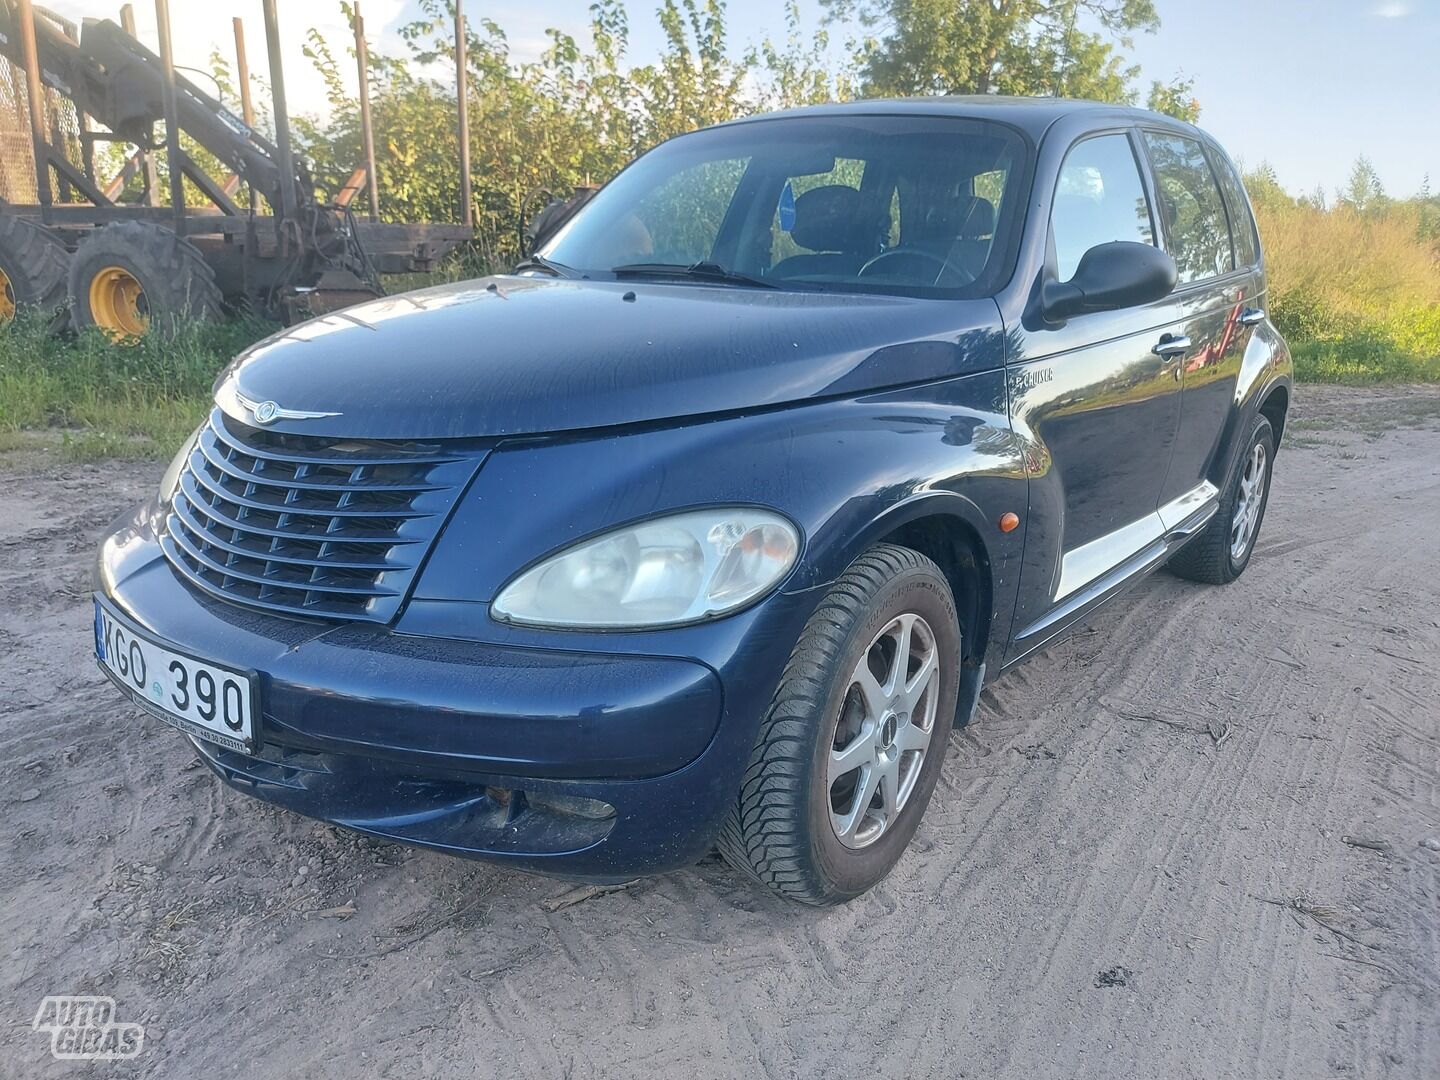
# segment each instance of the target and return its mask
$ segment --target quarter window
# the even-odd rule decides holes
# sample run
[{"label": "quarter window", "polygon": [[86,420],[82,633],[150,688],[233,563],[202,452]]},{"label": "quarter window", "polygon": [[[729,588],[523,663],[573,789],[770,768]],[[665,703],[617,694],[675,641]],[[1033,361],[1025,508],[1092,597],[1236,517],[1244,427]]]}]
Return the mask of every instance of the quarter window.
[{"label": "quarter window", "polygon": [[1234,268],[1231,238],[1220,190],[1199,142],[1187,137],[1165,132],[1146,131],[1144,137],[1155,173],[1168,248],[1177,265],[1179,283],[1188,283],[1223,274]]},{"label": "quarter window", "polygon": [[1213,147],[1210,157],[1225,197],[1229,214],[1237,264],[1242,267],[1256,266],[1259,261],[1259,243],[1254,221],[1247,198],[1240,180],[1234,168],[1226,158],[1213,152]]},{"label": "quarter window", "polygon": [[1069,150],[1060,172],[1051,218],[1051,231],[1055,247],[1058,281],[1067,281],[1073,276],[1082,255],[1092,247],[1112,241],[1129,241],[1154,245],[1151,213],[1128,137],[1121,133],[1088,138]]}]

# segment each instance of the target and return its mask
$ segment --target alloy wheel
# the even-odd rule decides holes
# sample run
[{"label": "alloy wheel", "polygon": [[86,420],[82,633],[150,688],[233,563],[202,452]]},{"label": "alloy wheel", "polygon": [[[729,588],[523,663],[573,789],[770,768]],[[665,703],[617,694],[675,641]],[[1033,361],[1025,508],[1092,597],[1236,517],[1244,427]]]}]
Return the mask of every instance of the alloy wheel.
[{"label": "alloy wheel", "polygon": [[1256,442],[1248,455],[1239,482],[1240,486],[1231,522],[1230,557],[1236,563],[1243,561],[1254,538],[1263,504],[1267,479],[1267,452],[1263,442]]},{"label": "alloy wheel", "polygon": [[894,824],[913,792],[932,739],[940,690],[939,653],[931,626],[918,614],[904,613],[895,618],[878,633],[861,656],[853,672],[836,721],[826,771],[826,787],[831,825],[839,841],[848,848],[862,848],[874,843]]}]

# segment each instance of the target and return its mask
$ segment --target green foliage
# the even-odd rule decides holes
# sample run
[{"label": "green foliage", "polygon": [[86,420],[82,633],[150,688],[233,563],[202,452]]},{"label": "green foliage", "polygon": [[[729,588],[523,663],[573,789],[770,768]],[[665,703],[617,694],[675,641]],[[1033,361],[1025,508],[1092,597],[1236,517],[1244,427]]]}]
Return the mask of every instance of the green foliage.
[{"label": "green foliage", "polygon": [[1426,228],[1435,204],[1427,193],[1409,201],[1386,198],[1370,165],[1362,157],[1338,202],[1332,208],[1313,196],[1290,197],[1266,164],[1246,175],[1246,185],[1254,205],[1267,258],[1272,315],[1292,346],[1299,376],[1312,380],[1354,383],[1382,381],[1440,381],[1440,249]]},{"label": "green foliage", "polygon": [[[587,42],[556,30],[549,31],[549,46],[535,62],[517,63],[503,28],[487,18],[467,21],[467,69],[474,210],[478,239],[477,268],[499,267],[518,259],[521,218],[538,209],[538,193],[568,194],[575,186],[605,182],[642,151],[673,135],[763,109],[848,97],[851,83],[845,74],[833,75],[825,67],[826,34],[805,37],[795,0],[786,5],[787,39],[779,44],[767,40],[738,59],[731,58],[723,0],[661,0],[657,13],[666,45],[652,64],[628,66],[629,17],[621,0],[595,0]],[[416,70],[454,71],[452,0],[421,0],[421,16],[400,30],[411,54],[406,59],[371,54],[373,116],[382,218],[399,221],[456,220],[459,214],[458,142],[452,81],[415,74]],[[324,122],[304,117],[296,122],[298,141],[323,192],[336,192],[362,158],[358,100],[351,91],[354,76],[341,71],[331,47],[312,31],[306,50],[326,81],[332,113]]]},{"label": "green foliage", "polygon": [[1198,123],[1201,112],[1200,102],[1193,94],[1195,79],[1177,76],[1168,83],[1152,82],[1146,105],[1150,110],[1168,115],[1191,124]]},{"label": "green foliage", "polygon": [[1339,201],[1354,210],[1360,212],[1382,208],[1387,200],[1382,184],[1370,161],[1362,154],[1355,161],[1346,185],[1339,193]]},{"label": "green foliage", "polygon": [[[1125,65],[1116,47],[1129,45],[1127,33],[1154,30],[1159,22],[1151,0],[841,0],[822,0],[832,21],[854,24],[861,34],[854,42],[866,97],[926,94],[985,94],[1048,95],[1120,102],[1133,101],[1131,82],[1139,69]],[[1099,33],[1081,28],[1081,18],[1099,26]]]}]

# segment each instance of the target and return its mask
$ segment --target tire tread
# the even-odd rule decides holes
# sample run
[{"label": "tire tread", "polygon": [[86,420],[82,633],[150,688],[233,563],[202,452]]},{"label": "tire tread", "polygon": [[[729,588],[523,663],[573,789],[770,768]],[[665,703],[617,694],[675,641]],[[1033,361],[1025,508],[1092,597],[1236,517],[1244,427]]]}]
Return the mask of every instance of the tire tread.
[{"label": "tire tread", "polygon": [[800,825],[806,818],[803,780],[810,766],[811,742],[810,722],[827,697],[827,674],[843,652],[850,629],[864,613],[871,599],[887,582],[906,570],[927,568],[941,574],[933,562],[916,551],[895,545],[878,545],[857,558],[833,586],[812,615],[787,661],[777,691],[761,723],[735,804],[722,825],[716,844],[729,865],[783,897],[813,905],[828,905],[850,897],[835,894],[812,866],[809,837]]},{"label": "tire tread", "polygon": [[99,228],[80,242],[69,269],[68,287],[76,328],[95,324],[88,306],[89,284],[98,269],[118,259],[132,267],[152,304],[152,320],[158,315],[173,325],[182,318],[204,321],[218,320],[223,314],[223,296],[213,270],[198,247],[171,230],[149,222],[129,221],[112,223]]},{"label": "tire tread", "polygon": [[21,217],[9,214],[0,214],[0,256],[4,259],[18,305],[29,305],[47,312],[58,312],[66,302],[69,254],[61,241],[42,227]]}]

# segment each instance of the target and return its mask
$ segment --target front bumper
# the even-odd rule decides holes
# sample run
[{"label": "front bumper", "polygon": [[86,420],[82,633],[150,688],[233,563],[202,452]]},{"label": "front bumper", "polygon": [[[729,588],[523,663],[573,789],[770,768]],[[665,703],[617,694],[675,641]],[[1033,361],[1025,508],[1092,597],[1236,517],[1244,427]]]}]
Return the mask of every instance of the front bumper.
[{"label": "front bumper", "polygon": [[229,785],[278,805],[379,837],[584,880],[615,881],[686,865],[706,854],[734,797],[760,715],[785,659],[773,647],[748,656],[727,636],[716,662],[747,669],[743,688],[727,695],[718,666],[704,658],[561,649],[405,634],[380,624],[307,622],[224,603],[192,589],[170,568],[154,538],[148,509],[120,523],[102,545],[97,572],[99,592],[143,631],[196,655],[257,673],[261,686],[255,757],[192,739],[203,761]]}]

